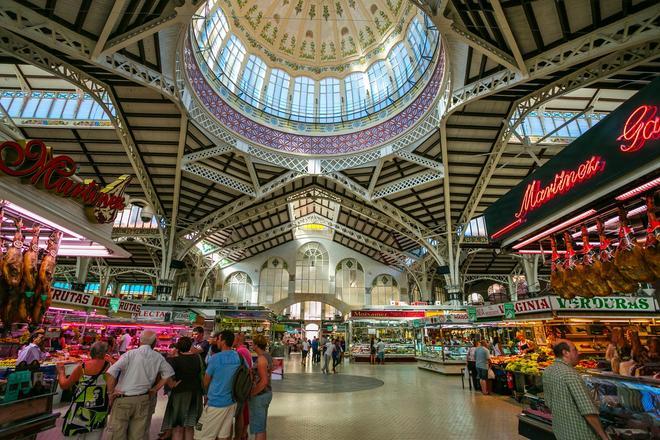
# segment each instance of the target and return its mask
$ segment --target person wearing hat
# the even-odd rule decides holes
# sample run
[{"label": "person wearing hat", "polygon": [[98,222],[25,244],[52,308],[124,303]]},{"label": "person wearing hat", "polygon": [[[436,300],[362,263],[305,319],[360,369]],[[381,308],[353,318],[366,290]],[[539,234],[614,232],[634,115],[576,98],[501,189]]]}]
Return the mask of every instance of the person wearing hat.
[{"label": "person wearing hat", "polygon": [[41,362],[47,355],[42,349],[45,337],[44,335],[44,331],[40,329],[31,334],[29,340],[28,345],[22,348],[18,354],[17,363],[25,362],[29,365],[34,361]]}]

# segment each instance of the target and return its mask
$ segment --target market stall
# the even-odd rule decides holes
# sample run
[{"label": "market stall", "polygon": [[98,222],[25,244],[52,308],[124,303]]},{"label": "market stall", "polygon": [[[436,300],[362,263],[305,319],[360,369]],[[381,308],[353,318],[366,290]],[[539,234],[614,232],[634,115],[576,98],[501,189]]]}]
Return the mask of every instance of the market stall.
[{"label": "market stall", "polygon": [[[0,386],[1,401],[0,438],[20,438],[33,435],[54,425],[55,416],[51,414],[56,387],[55,380],[54,356],[39,365],[14,365],[19,344],[24,343],[31,330],[41,326],[47,331],[48,339],[58,339],[56,327],[48,325],[44,317],[53,308],[57,308],[62,292],[52,288],[52,282],[58,260],[64,257],[129,257],[128,253],[111,240],[112,224],[118,211],[124,210],[125,201],[123,194],[131,176],[122,176],[104,188],[92,180],[83,180],[74,174],[78,166],[70,157],[58,155],[40,139],[18,142],[7,141],[0,144],[0,315],[2,323],[2,344],[0,348],[3,382]],[[85,298],[95,302],[84,304],[91,309],[107,309],[111,307],[107,298]],[[86,295],[77,292],[64,295]],[[70,304],[66,304],[65,309],[70,310]]]},{"label": "market stall", "polygon": [[[544,312],[537,317],[547,341],[536,341],[549,347],[557,337],[574,341],[581,357],[579,368],[586,370],[584,379],[599,401],[603,424],[612,438],[657,438],[660,427],[657,417],[643,402],[658,402],[659,388],[652,376],[660,371],[657,347],[658,281],[660,277],[660,222],[656,219],[660,182],[660,156],[658,152],[658,98],[660,94],[660,79],[656,79],[591,128],[486,210],[485,219],[492,245],[526,256],[533,254],[541,256],[550,267],[550,296],[544,298],[544,308],[550,310],[550,317]],[[543,404],[539,375],[552,358],[536,351],[514,359],[498,359],[509,372],[526,375],[524,387],[515,380],[516,396],[528,403],[518,423],[520,433],[530,438],[551,438],[551,416]],[[520,320],[515,305],[507,305],[503,311],[504,320]],[[616,362],[605,359],[610,340],[618,355]]]},{"label": "market stall", "polygon": [[423,320],[413,320],[413,325],[416,329],[416,358],[418,368],[447,375],[461,375],[461,370],[465,367],[467,351],[471,345],[470,341],[474,339],[476,332],[476,327],[468,321],[467,311],[427,311]]},{"label": "market stall", "polygon": [[424,319],[424,309],[420,307],[414,308],[412,306],[408,308],[366,309],[352,311],[348,319],[350,338],[349,348],[351,360],[357,362],[370,362],[370,346],[373,339],[375,345],[379,338],[385,343],[385,362],[415,362],[415,331],[411,321],[415,319]]}]

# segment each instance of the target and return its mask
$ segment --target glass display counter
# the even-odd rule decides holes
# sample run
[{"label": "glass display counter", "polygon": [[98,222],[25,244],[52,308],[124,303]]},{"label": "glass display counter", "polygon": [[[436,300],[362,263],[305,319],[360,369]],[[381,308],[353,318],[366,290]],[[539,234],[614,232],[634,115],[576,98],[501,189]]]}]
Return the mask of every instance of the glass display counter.
[{"label": "glass display counter", "polygon": [[[660,438],[660,381],[649,378],[626,377],[607,373],[589,372],[582,376],[600,412],[600,418],[604,428],[612,440],[632,439],[646,440]],[[543,399],[542,385],[535,393],[528,392],[523,399],[523,410],[519,416],[519,434],[530,439],[554,439],[552,432],[552,414]]]},{"label": "glass display counter", "polygon": [[461,369],[465,367],[466,363],[467,352],[470,347],[469,345],[423,345],[420,352],[416,357],[419,368],[447,375],[461,375]]},{"label": "glass display counter", "polygon": [[[415,347],[413,342],[385,342],[385,362],[415,362]],[[370,343],[355,343],[351,345],[350,353],[351,359],[357,362],[370,362]]]}]

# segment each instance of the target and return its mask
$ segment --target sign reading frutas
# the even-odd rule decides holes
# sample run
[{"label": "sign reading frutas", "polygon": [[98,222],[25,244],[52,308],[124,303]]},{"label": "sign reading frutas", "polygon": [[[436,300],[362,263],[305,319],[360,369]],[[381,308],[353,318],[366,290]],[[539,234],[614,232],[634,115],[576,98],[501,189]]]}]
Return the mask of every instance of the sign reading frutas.
[{"label": "sign reading frutas", "polygon": [[[102,297],[97,296],[82,292],[78,292],[61,289],[53,289],[52,300],[55,306],[65,304],[78,306],[86,308],[109,309],[112,298]],[[140,314],[141,304],[122,300],[120,300],[117,311],[134,314]]]},{"label": "sign reading frutas", "polygon": [[131,179],[129,175],[122,175],[115,181],[103,188],[93,180],[86,180],[76,179],[75,175],[78,165],[72,158],[63,155],[53,156],[52,149],[48,147],[40,140],[31,140],[26,143],[7,141],[0,144],[0,172],[13,177],[18,177],[37,187],[53,192],[58,195],[80,201],[85,207],[85,211],[90,221],[97,223],[109,223],[113,222],[118,212],[125,208],[124,192]]}]

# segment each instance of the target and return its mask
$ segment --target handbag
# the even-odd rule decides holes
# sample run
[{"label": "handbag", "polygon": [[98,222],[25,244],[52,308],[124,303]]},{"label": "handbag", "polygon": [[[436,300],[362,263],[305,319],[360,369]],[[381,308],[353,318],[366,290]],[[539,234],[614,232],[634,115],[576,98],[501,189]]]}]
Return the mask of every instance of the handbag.
[{"label": "handbag", "polygon": [[108,413],[108,399],[106,385],[97,384],[97,379],[104,374],[110,364],[106,361],[101,371],[85,380],[84,366],[82,375],[78,382],[73,400],[68,409],[64,417],[64,422],[62,426],[62,432],[65,436],[69,436],[85,434],[101,428],[105,427]]},{"label": "handbag", "polygon": [[496,376],[492,368],[489,367],[488,370],[487,378],[490,380],[494,380]]}]

